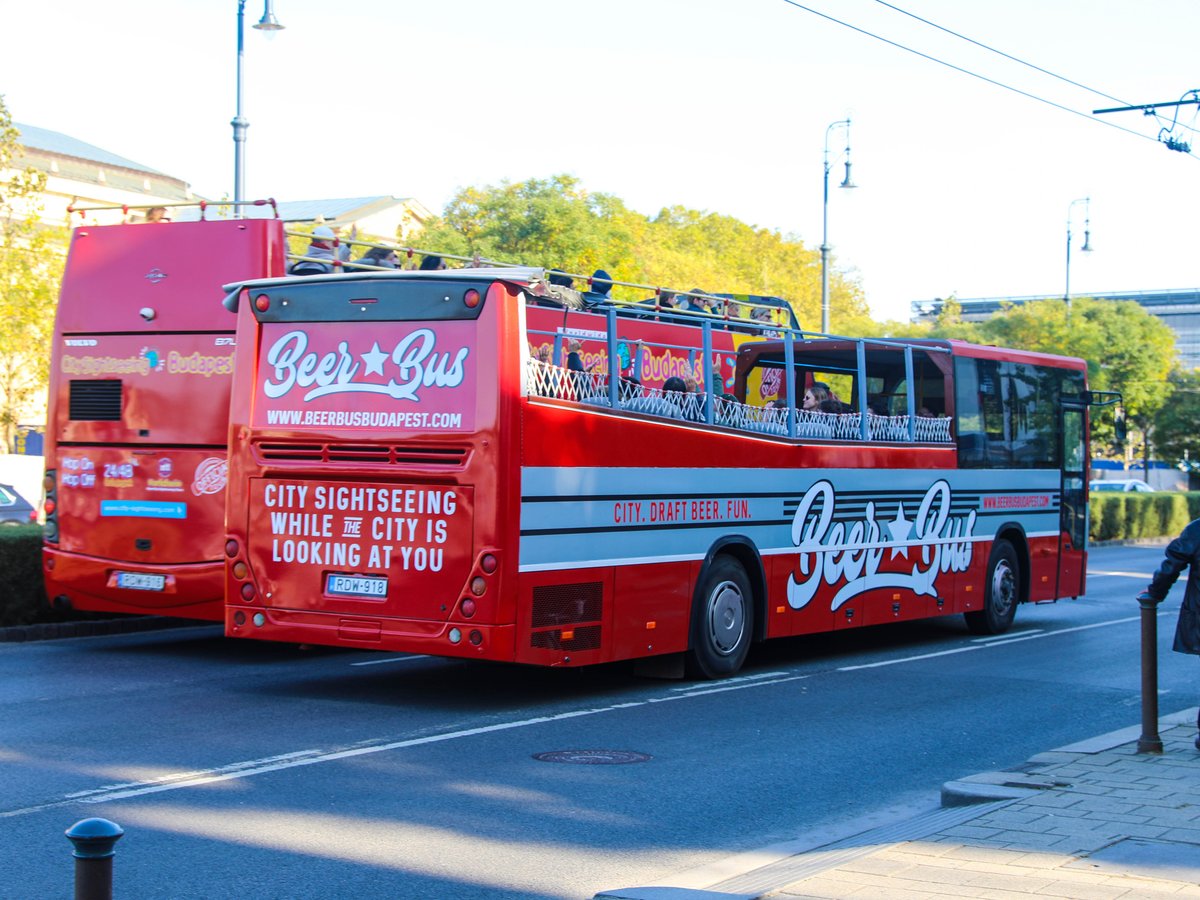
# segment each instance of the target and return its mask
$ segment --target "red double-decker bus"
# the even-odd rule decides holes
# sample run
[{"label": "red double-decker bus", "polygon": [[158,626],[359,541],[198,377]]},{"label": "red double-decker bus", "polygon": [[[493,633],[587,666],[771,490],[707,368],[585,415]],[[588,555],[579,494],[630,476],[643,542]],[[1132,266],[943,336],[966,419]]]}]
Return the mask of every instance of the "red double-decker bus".
[{"label": "red double-decker bus", "polygon": [[[698,318],[654,307],[587,302],[534,270],[461,270],[275,279],[231,286],[227,306],[239,309],[227,513],[227,635],[558,666],[658,657],[687,662],[692,674],[717,678],[739,670],[753,641],[946,614],[964,614],[972,630],[996,634],[1010,627],[1018,603],[1078,596],[1084,590],[1088,395],[1084,361],[948,341],[900,342],[807,336],[794,327],[770,326],[763,340],[748,319]],[[579,361],[539,357],[538,347],[574,337]],[[690,366],[699,390],[682,392],[668,373]]]},{"label": "red double-decker bus", "polygon": [[217,219],[204,221],[84,226],[75,228],[62,282],[53,342],[46,449],[46,522],[43,557],[46,592],[54,606],[92,611],[170,615],[217,620],[223,618],[223,553],[229,393],[234,350],[234,322],[220,304],[224,279],[281,275],[286,265],[283,226],[279,220]]}]

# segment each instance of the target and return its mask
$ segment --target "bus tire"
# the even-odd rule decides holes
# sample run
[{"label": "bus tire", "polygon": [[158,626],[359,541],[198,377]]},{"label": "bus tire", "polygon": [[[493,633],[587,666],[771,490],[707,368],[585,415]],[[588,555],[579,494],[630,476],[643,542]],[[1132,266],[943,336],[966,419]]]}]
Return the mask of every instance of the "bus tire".
[{"label": "bus tire", "polygon": [[985,635],[1002,634],[1010,628],[1013,622],[1020,592],[1020,565],[1014,546],[1008,540],[1001,539],[994,541],[989,559],[984,591],[984,609],[965,613],[964,617],[969,630],[974,634]]},{"label": "bus tire", "polygon": [[754,600],[750,582],[743,566],[735,559],[723,555],[716,558],[708,568],[695,596],[691,621],[690,646],[687,656],[687,672],[693,678],[715,679],[732,675],[740,669],[747,655],[753,634]]}]

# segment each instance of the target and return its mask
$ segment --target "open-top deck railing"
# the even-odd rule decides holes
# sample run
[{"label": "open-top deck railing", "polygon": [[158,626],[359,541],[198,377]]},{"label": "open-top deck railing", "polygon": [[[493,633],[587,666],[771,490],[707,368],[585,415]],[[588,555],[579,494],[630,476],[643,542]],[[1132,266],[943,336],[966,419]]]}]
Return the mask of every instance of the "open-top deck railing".
[{"label": "open-top deck railing", "polygon": [[[791,408],[759,406],[708,393],[671,391],[645,386],[635,380],[619,378],[611,392],[608,374],[580,372],[530,357],[526,372],[529,396],[577,402],[586,405],[698,424],[707,424],[760,434],[820,440],[949,443],[952,439],[950,418],[900,415],[886,416],[867,412],[865,418],[861,412],[837,413]],[[712,406],[711,420],[708,413],[710,402]]]}]

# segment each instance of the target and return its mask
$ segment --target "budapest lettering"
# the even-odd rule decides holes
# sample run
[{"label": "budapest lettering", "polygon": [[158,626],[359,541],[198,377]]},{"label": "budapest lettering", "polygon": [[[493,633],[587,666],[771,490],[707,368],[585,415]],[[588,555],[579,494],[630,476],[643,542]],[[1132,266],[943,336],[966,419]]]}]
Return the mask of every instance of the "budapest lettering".
[{"label": "budapest lettering", "polygon": [[[837,496],[832,483],[821,480],[808,489],[799,503],[791,527],[792,544],[799,550],[799,577],[795,571],[789,577],[787,592],[790,607],[801,610],[811,601],[822,584],[837,589],[830,606],[832,612],[862,593],[879,588],[905,588],[919,595],[937,596],[936,578],[942,571],[965,572],[969,567],[973,557],[975,512],[962,516],[951,516],[951,489],[947,482],[941,479],[928,488],[913,519],[908,520],[902,500],[893,519],[877,520],[875,501],[868,502],[863,517],[849,524],[833,521]],[[887,552],[889,565],[898,555],[904,560],[899,571],[880,571]],[[919,556],[909,568],[909,551]]]},{"label": "budapest lettering", "polygon": [[[452,352],[439,352],[436,347],[437,336],[431,329],[423,328],[414,331],[397,342],[390,353],[383,351],[376,340],[369,352],[352,355],[347,341],[340,341],[336,350],[322,355],[308,350],[308,334],[302,330],[294,330],[280,337],[266,354],[266,362],[274,374],[263,383],[264,393],[271,398],[283,397],[295,387],[309,390],[302,397],[306,401],[333,394],[354,393],[383,394],[396,399],[419,400],[419,390],[424,387],[456,387],[463,382],[469,349],[463,346]],[[365,376],[385,374],[384,367],[390,361],[396,372],[386,384],[355,380],[361,369]]]}]

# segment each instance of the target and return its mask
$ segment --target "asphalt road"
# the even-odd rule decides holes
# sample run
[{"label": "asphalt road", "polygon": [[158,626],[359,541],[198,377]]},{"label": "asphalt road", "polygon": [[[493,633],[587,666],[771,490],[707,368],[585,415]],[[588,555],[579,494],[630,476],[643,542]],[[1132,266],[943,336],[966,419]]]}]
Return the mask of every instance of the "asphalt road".
[{"label": "asphalt road", "polygon": [[[713,684],[636,679],[625,666],[559,671],[224,640],[215,626],[27,644],[0,644],[0,898],[69,897],[74,868],[64,830],[82,817],[103,816],[126,828],[115,861],[117,898],[318,898],[352,896],[456,898],[587,898],[603,888],[670,882],[689,870],[804,832],[836,832],[861,816],[899,817],[935,806],[942,781],[1018,764],[1034,753],[1137,723],[1140,699],[1137,593],[1162,555],[1159,548],[1094,549],[1086,599],[1020,608],[1013,632],[998,638],[977,639],[955,618],[772,643],[755,651],[740,677]],[[1168,651],[1182,587],[1175,588],[1160,615],[1160,702],[1163,713],[1196,705],[1197,661]],[[635,752],[650,758],[621,764],[540,762],[535,753],[582,750]]]}]

